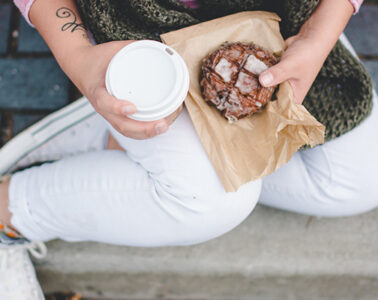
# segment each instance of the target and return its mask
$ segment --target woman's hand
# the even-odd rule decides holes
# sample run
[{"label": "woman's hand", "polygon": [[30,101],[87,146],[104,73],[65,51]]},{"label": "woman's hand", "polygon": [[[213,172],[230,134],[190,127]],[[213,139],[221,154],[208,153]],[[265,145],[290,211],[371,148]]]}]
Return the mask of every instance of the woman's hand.
[{"label": "woman's hand", "polygon": [[261,84],[267,87],[288,81],[293,90],[295,103],[301,104],[322,66],[329,53],[335,44],[338,38],[344,29],[354,10],[350,2],[345,0],[322,0],[312,15],[304,24],[297,35],[291,37],[286,40],[287,49],[283,54],[279,63],[273,66],[261,74],[259,78]]},{"label": "woman's hand", "polygon": [[63,0],[57,1],[43,0],[39,0],[34,2],[30,10],[29,15],[30,19],[46,41],[62,69],[72,81],[88,99],[97,111],[118,131],[125,136],[136,139],[143,139],[150,138],[156,135],[164,132],[169,128],[166,119],[152,122],[141,122],[130,119],[128,116],[135,113],[136,107],[125,99],[120,100],[110,96],[105,87],[105,77],[107,66],[114,55],[123,47],[133,41],[118,41],[110,42],[94,46],[90,42],[86,30],[77,10],[76,4],[74,0]]},{"label": "woman's hand", "polygon": [[153,137],[164,132],[168,129],[168,122],[164,119],[151,122],[143,122],[134,120],[127,117],[133,114],[136,110],[135,106],[126,99],[117,99],[108,93],[105,84],[105,76],[108,65],[114,55],[122,48],[133,41],[114,41],[89,47],[82,50],[73,63],[76,66],[71,78],[84,95],[87,97],[97,112],[103,116],[115,129],[125,136],[136,139],[144,139]]},{"label": "woman's hand", "polygon": [[259,78],[260,83],[264,86],[267,87],[279,84],[285,81],[288,81],[293,90],[295,104],[301,104],[322,66],[326,57],[318,54],[322,52],[316,50],[316,46],[312,40],[308,38],[297,35],[287,39],[285,42],[287,47],[281,58],[279,63],[273,66],[261,74]]}]

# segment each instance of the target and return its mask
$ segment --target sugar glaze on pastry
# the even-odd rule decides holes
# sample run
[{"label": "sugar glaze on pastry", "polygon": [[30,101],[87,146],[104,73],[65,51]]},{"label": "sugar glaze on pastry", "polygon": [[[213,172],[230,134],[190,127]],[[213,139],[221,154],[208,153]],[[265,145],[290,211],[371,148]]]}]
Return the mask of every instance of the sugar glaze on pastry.
[{"label": "sugar glaze on pastry", "polygon": [[265,49],[252,43],[240,43],[242,42],[230,43],[226,42],[213,52],[208,55],[203,61],[200,76],[200,83],[202,95],[207,103],[216,107],[227,120],[232,122],[244,117],[249,116],[261,110],[270,101],[276,87],[265,88],[259,83],[258,76],[267,69],[278,62],[277,57]]}]

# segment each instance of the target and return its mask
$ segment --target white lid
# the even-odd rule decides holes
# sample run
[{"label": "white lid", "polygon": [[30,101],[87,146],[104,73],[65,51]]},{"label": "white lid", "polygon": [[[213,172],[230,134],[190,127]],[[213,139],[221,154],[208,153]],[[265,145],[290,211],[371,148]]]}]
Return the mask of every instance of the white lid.
[{"label": "white lid", "polygon": [[167,116],[176,110],[185,99],[189,86],[189,75],[188,70],[184,61],[175,50],[160,42],[147,40],[134,42],[124,47],[113,58],[108,67],[106,75],[106,85],[108,92],[117,98],[126,100],[135,104],[137,112],[129,117],[137,120],[146,121],[158,120]]}]

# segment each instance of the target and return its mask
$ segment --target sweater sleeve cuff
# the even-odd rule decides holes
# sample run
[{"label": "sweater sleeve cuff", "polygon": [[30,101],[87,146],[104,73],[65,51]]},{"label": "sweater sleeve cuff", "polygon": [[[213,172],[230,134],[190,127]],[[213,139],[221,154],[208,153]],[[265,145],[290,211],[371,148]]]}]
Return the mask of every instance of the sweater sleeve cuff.
[{"label": "sweater sleeve cuff", "polygon": [[358,13],[359,9],[363,2],[363,0],[349,0],[352,5],[354,8],[354,14],[357,14]]},{"label": "sweater sleeve cuff", "polygon": [[14,0],[14,3],[18,8],[24,17],[28,24],[32,27],[34,27],[29,18],[29,12],[31,7],[35,0]]}]

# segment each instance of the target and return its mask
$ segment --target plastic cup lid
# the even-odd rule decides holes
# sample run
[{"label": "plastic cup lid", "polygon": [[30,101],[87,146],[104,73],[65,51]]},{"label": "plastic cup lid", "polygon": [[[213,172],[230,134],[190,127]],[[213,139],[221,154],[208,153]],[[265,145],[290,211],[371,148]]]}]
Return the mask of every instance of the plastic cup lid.
[{"label": "plastic cup lid", "polygon": [[181,57],[175,50],[160,42],[147,40],[133,42],[121,49],[112,59],[108,67],[106,77],[106,85],[108,92],[117,98],[126,100],[135,104],[137,109],[136,113],[128,117],[135,119],[145,121],[155,120],[163,118],[167,116],[178,108],[185,99],[189,85],[189,73],[184,61]]}]

